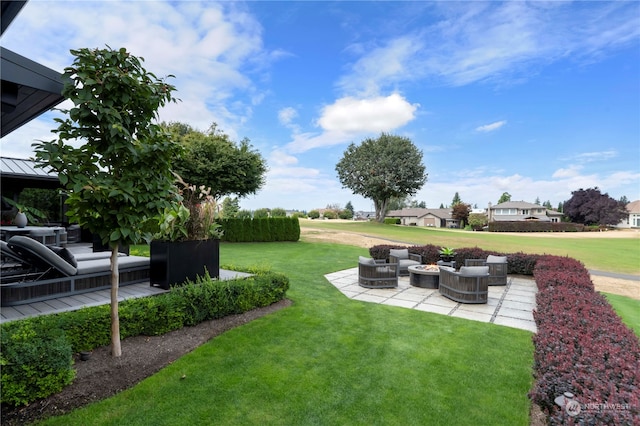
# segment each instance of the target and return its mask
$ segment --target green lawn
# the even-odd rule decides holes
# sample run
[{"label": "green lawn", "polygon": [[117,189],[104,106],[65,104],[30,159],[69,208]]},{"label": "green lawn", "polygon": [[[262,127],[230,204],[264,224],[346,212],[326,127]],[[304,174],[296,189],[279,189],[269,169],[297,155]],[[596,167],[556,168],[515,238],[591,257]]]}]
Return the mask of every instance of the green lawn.
[{"label": "green lawn", "polygon": [[292,306],[224,333],[130,390],[66,416],[49,420],[44,424],[116,424],[139,425],[209,424],[224,425],[255,424],[294,425],[393,425],[420,424],[493,425],[497,424],[528,425],[529,401],[526,395],[531,386],[532,353],[531,332],[412,310],[349,300],[325,280],[323,274],[355,266],[357,255],[366,254],[366,249],[338,244],[297,242],[293,243],[221,244],[221,265],[268,265],[292,278],[288,297],[294,302]]},{"label": "green lawn", "polygon": [[[572,257],[581,261],[590,269],[629,274],[640,275],[640,234],[632,238],[615,238],[609,237],[587,238],[577,237],[571,233],[557,234],[552,237],[529,234],[520,235],[497,233],[417,227],[385,225],[373,222],[340,222],[313,220],[301,220],[301,226],[357,233],[413,244],[431,244],[450,247],[472,247],[476,246],[489,250],[494,250],[507,253],[514,252],[549,254]],[[610,231],[612,236],[614,232],[624,231]]]},{"label": "green lawn", "polygon": [[619,295],[607,293],[603,293],[616,312],[621,318],[626,325],[634,331],[636,335],[640,336],[640,301]]}]

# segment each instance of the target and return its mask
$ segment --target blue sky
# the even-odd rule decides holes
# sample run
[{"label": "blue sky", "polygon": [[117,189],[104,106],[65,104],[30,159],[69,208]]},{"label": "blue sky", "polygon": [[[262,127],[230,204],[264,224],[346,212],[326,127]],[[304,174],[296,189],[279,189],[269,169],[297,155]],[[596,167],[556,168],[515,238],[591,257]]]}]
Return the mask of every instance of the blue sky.
[{"label": "blue sky", "polygon": [[[81,47],[123,47],[145,59],[145,67],[160,77],[173,74],[180,103],[169,105],[159,113],[161,120],[185,122],[204,131],[214,121],[237,141],[247,136],[268,162],[267,183],[259,193],[241,200],[241,208],[279,207],[304,210],[351,202],[356,210],[373,210],[372,202],[342,188],[334,168],[350,142],[358,143],[383,131],[409,137],[422,152],[429,180],[414,198],[432,208],[449,204],[457,191],[463,201],[482,208],[507,191],[515,200],[551,202],[553,206],[570,198],[572,191],[596,186],[615,198],[640,199],[640,2],[309,2],[85,1],[79,2],[30,0],[1,39],[3,46],[60,72],[74,60],[68,50]],[[1,155],[25,158],[32,156],[31,143],[38,139],[51,139],[55,113],[48,113],[0,140]]]}]

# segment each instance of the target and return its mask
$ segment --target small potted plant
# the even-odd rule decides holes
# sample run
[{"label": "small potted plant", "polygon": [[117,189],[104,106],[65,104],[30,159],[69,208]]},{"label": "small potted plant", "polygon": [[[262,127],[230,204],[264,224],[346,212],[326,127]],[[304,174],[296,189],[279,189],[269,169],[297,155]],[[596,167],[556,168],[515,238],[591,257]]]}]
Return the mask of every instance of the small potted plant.
[{"label": "small potted plant", "polygon": [[440,258],[442,261],[447,262],[452,262],[456,254],[454,249],[449,247],[442,247],[439,252]]},{"label": "small potted plant", "polygon": [[19,228],[23,228],[29,223],[37,223],[42,220],[46,219],[46,214],[38,209],[31,207],[26,206],[17,202],[12,199],[3,196],[4,201],[12,207],[18,210],[12,222]]},{"label": "small potted plant", "polygon": [[220,226],[215,220],[217,205],[207,188],[187,184],[177,175],[177,180],[180,187],[177,191],[178,198],[172,207],[166,209],[158,224],[159,229],[150,245],[150,279],[151,285],[155,285],[168,290],[171,285],[181,284],[188,280],[195,280],[197,276],[203,276],[206,272],[212,277],[219,277],[219,243],[222,233]]}]

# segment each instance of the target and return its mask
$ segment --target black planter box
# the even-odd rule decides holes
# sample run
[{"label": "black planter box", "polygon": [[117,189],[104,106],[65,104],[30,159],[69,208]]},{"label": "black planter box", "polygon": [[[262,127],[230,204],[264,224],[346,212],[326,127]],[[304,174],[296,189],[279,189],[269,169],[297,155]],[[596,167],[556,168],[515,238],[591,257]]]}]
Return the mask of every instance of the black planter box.
[{"label": "black planter box", "polygon": [[219,239],[210,239],[208,240],[186,241],[173,242],[167,241],[152,241],[150,247],[150,284],[165,289],[169,289],[171,285],[182,284],[188,279],[194,281],[197,276],[204,276],[206,270],[212,278],[219,276]]}]

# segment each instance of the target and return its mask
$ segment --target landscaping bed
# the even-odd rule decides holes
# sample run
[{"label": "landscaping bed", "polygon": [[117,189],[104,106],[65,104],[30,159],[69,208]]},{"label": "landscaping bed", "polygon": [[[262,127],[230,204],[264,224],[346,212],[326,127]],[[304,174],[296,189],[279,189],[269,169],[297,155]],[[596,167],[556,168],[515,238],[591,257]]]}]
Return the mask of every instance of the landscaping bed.
[{"label": "landscaping bed", "polygon": [[118,358],[111,357],[109,345],[92,350],[88,361],[80,361],[77,353],[74,357],[76,376],[73,383],[58,393],[23,407],[2,406],[0,422],[3,425],[26,425],[45,418],[64,414],[93,402],[107,398],[133,386],[204,343],[226,331],[283,308],[292,304],[289,300],[285,299],[271,305],[242,313],[204,322],[192,327],[186,327],[157,336],[136,336],[121,340],[122,356]]}]

